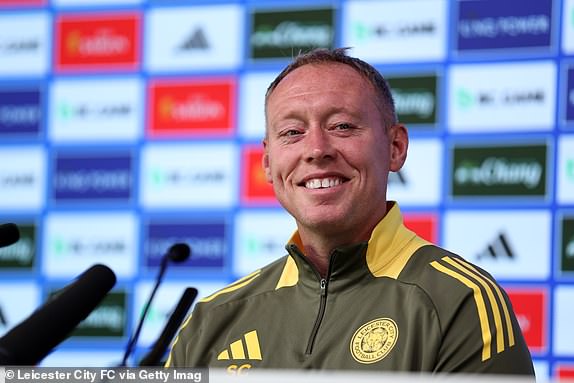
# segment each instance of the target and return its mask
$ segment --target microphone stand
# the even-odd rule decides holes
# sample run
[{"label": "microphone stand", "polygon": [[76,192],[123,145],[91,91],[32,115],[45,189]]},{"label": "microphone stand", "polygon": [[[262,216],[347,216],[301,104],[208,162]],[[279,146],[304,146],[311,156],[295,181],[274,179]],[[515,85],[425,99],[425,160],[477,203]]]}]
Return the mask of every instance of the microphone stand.
[{"label": "microphone stand", "polygon": [[136,330],[133,335],[130,339],[127,346],[121,363],[118,367],[123,367],[127,366],[127,360],[132,352],[135,345],[140,335],[141,331],[143,327],[144,320],[151,306],[152,301],[158,289],[162,279],[165,273],[169,259],[167,256],[164,256],[161,261],[160,267],[157,279],[152,291],[145,305]]}]

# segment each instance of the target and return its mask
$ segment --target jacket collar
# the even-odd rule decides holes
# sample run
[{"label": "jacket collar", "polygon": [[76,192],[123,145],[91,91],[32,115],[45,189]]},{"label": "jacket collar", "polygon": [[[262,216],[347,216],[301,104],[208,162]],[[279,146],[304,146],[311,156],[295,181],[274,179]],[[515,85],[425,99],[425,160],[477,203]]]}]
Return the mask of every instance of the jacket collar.
[{"label": "jacket collar", "polygon": [[[331,252],[328,279],[330,292],[333,288],[342,287],[356,283],[358,279],[377,277],[387,277],[396,278],[416,249],[429,243],[417,236],[403,225],[403,220],[398,203],[390,201],[387,213],[374,229],[369,240],[337,248]],[[286,247],[290,256],[287,261],[280,279],[276,288],[292,286],[300,281],[317,287],[320,276],[313,266],[308,262],[302,250],[303,248],[298,231],[294,232]]]}]

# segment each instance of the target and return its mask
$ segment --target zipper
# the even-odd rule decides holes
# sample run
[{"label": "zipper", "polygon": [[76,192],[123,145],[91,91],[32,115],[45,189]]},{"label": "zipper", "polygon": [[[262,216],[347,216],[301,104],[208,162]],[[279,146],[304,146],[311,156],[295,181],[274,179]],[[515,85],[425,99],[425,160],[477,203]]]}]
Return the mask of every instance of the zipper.
[{"label": "zipper", "polygon": [[320,326],[325,312],[326,303],[327,295],[327,281],[325,278],[321,278],[320,283],[320,304],[318,313],[309,339],[305,353],[306,355],[310,355],[312,352],[314,343]]}]

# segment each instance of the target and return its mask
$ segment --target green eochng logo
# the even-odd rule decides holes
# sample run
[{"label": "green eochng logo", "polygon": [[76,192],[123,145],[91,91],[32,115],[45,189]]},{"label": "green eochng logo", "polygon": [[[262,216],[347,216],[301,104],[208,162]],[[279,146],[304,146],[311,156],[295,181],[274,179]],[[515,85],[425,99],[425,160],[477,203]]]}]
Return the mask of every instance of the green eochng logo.
[{"label": "green eochng logo", "polygon": [[488,196],[507,197],[516,196],[545,197],[547,190],[547,147],[545,143],[536,145],[508,146],[455,147],[453,151],[453,166],[451,170],[451,188],[453,197],[477,197]]},{"label": "green eochng logo", "polygon": [[251,57],[256,59],[285,58],[290,58],[301,52],[320,47],[331,49],[334,45],[333,9],[329,8],[313,9],[282,11],[256,11],[252,16],[252,29],[249,41]]},{"label": "green eochng logo", "polygon": [[408,125],[410,128],[417,125],[435,125],[437,112],[437,75],[422,76],[418,75],[410,75],[412,76],[390,77],[386,78],[392,90],[396,111],[400,121]]}]

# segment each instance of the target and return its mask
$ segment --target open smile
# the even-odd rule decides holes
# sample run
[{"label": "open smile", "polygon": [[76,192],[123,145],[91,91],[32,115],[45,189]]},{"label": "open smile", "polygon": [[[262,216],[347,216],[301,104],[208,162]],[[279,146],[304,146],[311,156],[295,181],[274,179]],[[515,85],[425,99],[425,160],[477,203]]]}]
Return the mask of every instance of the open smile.
[{"label": "open smile", "polygon": [[312,178],[305,181],[300,184],[300,186],[303,186],[308,189],[324,189],[334,187],[344,183],[348,181],[348,179],[340,177],[326,177],[324,178]]}]

